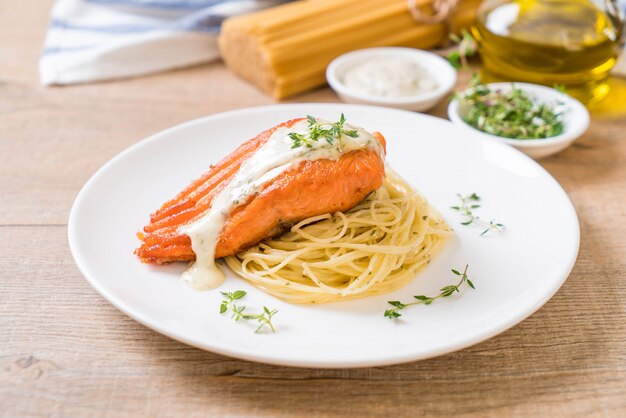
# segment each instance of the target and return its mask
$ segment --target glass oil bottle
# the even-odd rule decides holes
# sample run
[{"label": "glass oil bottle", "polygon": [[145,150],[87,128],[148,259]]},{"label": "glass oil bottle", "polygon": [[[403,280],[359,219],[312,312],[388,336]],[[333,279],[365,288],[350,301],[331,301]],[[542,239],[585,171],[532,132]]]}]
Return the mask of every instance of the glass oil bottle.
[{"label": "glass oil bottle", "polygon": [[564,87],[567,93],[587,104],[598,101],[609,92],[609,72],[615,64],[622,47],[623,14],[615,0],[485,0],[479,8],[477,23],[473,30],[483,62],[483,80],[520,81]]}]

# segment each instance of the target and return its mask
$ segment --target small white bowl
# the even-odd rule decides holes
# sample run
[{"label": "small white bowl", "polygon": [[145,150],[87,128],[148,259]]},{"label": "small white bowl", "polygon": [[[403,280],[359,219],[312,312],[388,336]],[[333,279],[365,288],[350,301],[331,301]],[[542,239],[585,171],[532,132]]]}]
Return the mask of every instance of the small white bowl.
[{"label": "small white bowl", "polygon": [[523,90],[534,100],[547,103],[562,103],[564,128],[563,133],[555,137],[536,139],[516,139],[501,137],[483,132],[466,123],[463,119],[465,113],[458,99],[451,101],[448,107],[448,116],[453,123],[461,127],[488,138],[501,141],[513,146],[531,157],[538,159],[560,152],[569,146],[585,132],[589,126],[590,118],[588,110],[577,100],[552,88],[534,84],[516,82],[489,83],[487,85],[491,90],[511,91],[513,87]]},{"label": "small white bowl", "polygon": [[[417,49],[397,47],[382,47],[357,50],[339,56],[328,65],[326,72],[326,77],[329,85],[339,96],[343,100],[348,103],[367,104],[383,106],[415,111],[424,111],[430,109],[449,93],[455,85],[457,76],[456,70],[444,59],[436,54]],[[418,65],[437,83],[437,87],[433,90],[416,95],[391,98],[361,93],[346,86],[342,80],[346,71],[353,66],[370,59],[379,59],[383,60],[392,57],[401,57],[412,61]]]}]

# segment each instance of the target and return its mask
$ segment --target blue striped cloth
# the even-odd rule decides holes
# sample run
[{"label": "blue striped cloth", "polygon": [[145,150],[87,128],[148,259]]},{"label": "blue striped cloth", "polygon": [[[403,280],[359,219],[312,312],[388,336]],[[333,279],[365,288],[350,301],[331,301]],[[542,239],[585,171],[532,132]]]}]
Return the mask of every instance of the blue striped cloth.
[{"label": "blue striped cloth", "polygon": [[216,40],[222,21],[229,16],[247,13],[283,3],[290,0],[57,0],[53,8],[50,24],[39,65],[41,82],[46,85],[80,83],[141,75],[211,61],[219,56]]}]

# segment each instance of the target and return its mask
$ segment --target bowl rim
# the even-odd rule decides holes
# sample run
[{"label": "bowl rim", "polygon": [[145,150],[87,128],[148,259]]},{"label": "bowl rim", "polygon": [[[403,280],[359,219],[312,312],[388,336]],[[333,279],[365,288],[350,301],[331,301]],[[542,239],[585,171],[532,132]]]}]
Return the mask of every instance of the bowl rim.
[{"label": "bowl rim", "polygon": [[[406,105],[422,103],[438,99],[450,92],[456,83],[457,77],[457,72],[445,59],[434,53],[419,49],[404,47],[374,47],[355,50],[342,54],[329,63],[326,69],[326,79],[331,88],[341,95],[368,102],[390,105]],[[352,61],[360,61],[369,57],[382,56],[380,55],[409,57],[412,61],[424,67],[428,74],[439,84],[436,89],[416,95],[391,98],[359,93],[346,86],[341,80],[338,72]],[[444,73],[429,71],[427,64],[434,64],[439,66],[438,70],[445,68]]]},{"label": "bowl rim", "polygon": [[[584,134],[588,128],[590,123],[590,115],[588,110],[581,102],[574,98],[553,88],[537,84],[521,82],[510,81],[508,82],[501,82],[487,83],[486,85],[491,88],[510,89],[514,86],[528,92],[540,92],[547,96],[560,101],[569,109],[579,122],[573,126],[566,123],[564,127],[564,132],[559,135],[546,138],[524,139],[508,138],[488,133],[474,127],[464,121],[459,112],[459,98],[454,98],[448,105],[447,112],[449,119],[455,124],[491,138],[497,139],[518,147],[526,147],[531,148],[552,146],[565,143],[572,142]],[[472,87],[459,92],[463,93],[471,91]]]}]

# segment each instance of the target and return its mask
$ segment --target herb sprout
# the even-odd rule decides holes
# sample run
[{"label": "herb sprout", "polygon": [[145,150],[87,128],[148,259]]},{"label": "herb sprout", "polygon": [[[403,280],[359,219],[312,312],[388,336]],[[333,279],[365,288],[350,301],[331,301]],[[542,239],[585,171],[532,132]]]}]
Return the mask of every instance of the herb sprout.
[{"label": "herb sprout", "polygon": [[460,213],[465,219],[460,223],[466,226],[471,224],[475,224],[483,227],[485,229],[479,234],[482,236],[493,230],[501,233],[505,226],[501,223],[497,223],[494,219],[488,222],[485,222],[472,212],[482,206],[476,202],[481,202],[481,198],[475,193],[471,194],[466,196],[457,193],[457,196],[460,200],[460,204],[456,206],[451,206],[452,209]]},{"label": "herb sprout", "polygon": [[308,127],[310,132],[305,135],[297,133],[290,133],[289,136],[293,143],[291,148],[297,148],[304,145],[310,148],[314,145],[312,144],[323,138],[328,144],[332,145],[336,139],[339,140],[343,134],[344,135],[354,138],[358,137],[358,132],[355,130],[344,130],[343,127],[346,120],[344,114],[342,113],[338,122],[334,123],[319,123],[315,117],[307,115]]},{"label": "herb sprout", "polygon": [[454,269],[450,270],[453,274],[460,277],[459,282],[455,285],[449,285],[440,289],[440,294],[436,296],[414,295],[414,301],[405,303],[398,301],[389,301],[387,302],[395,308],[385,310],[384,316],[391,319],[399,318],[402,314],[399,311],[411,306],[419,304],[429,305],[437,299],[450,296],[456,292],[460,292],[460,287],[465,283],[474,290],[476,288],[467,275],[468,265],[466,265],[464,270],[462,273]]},{"label": "herb sprout", "polygon": [[223,300],[220,305],[220,314],[223,314],[229,311],[232,312],[231,317],[234,321],[245,320],[256,320],[259,324],[259,325],[255,332],[258,333],[266,326],[270,328],[272,332],[276,331],[271,321],[273,316],[279,311],[275,309],[271,310],[264,306],[262,312],[258,314],[252,314],[244,312],[246,308],[245,306],[239,306],[235,305],[235,301],[239,300],[246,296],[247,292],[242,290],[238,290],[234,292],[220,292],[226,299]]},{"label": "herb sprout", "polygon": [[458,45],[457,49],[448,54],[447,58],[451,65],[456,69],[468,68],[467,58],[475,55],[477,51],[476,42],[472,36],[467,30],[463,29],[460,36],[451,33],[450,38],[454,43]]},{"label": "herb sprout", "polygon": [[564,132],[563,114],[558,108],[561,103],[556,103],[552,105],[535,101],[524,91],[518,88],[513,83],[511,91],[493,90],[481,83],[479,77],[472,77],[472,89],[466,93],[457,95],[461,106],[467,109],[462,119],[473,127],[487,133],[502,137],[527,140],[554,137]]}]

